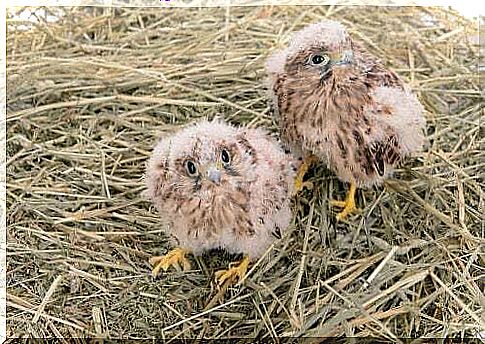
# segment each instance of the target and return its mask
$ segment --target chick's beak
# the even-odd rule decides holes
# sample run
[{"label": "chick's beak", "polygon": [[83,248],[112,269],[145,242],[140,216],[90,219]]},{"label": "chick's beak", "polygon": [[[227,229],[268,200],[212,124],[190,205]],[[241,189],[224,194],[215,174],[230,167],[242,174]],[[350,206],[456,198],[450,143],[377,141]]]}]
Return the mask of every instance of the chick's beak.
[{"label": "chick's beak", "polygon": [[221,171],[215,166],[213,166],[209,168],[207,172],[207,178],[211,181],[216,184],[220,184],[221,176]]},{"label": "chick's beak", "polygon": [[353,61],[353,52],[350,50],[346,50],[341,53],[335,54],[337,56],[333,56],[332,60],[335,61],[334,64],[334,66],[346,66],[352,63]]}]

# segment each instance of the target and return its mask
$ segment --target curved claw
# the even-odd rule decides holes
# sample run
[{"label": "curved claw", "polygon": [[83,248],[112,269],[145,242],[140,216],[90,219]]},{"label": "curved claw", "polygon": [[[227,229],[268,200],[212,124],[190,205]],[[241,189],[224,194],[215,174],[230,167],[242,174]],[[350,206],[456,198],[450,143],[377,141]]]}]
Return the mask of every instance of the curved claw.
[{"label": "curved claw", "polygon": [[246,274],[249,264],[249,257],[244,257],[244,259],[237,265],[226,270],[220,270],[215,273],[215,278],[218,284],[222,285],[226,282],[229,284],[234,284],[238,280],[242,280]]},{"label": "curved claw", "polygon": [[330,200],[330,204],[335,207],[344,207],[346,206],[346,202],[344,201],[334,200]]},{"label": "curved claw", "polygon": [[355,200],[356,184],[353,182],[351,182],[350,188],[346,198],[345,201],[331,200],[330,203],[332,206],[341,207],[343,208],[343,210],[337,214],[336,219],[339,221],[343,219],[356,210],[357,210],[356,203],[355,205]]},{"label": "curved claw", "polygon": [[317,159],[313,156],[308,156],[310,157],[305,158],[301,165],[300,166],[296,176],[294,185],[293,196],[297,194],[306,187],[308,189],[312,189],[313,187],[313,183],[311,182],[304,182],[303,179],[305,175],[310,167]]},{"label": "curved claw", "polygon": [[341,205],[341,203],[340,205],[341,201],[337,201],[334,203],[339,203],[335,205],[345,208],[335,216],[338,221],[342,220],[356,210],[357,210],[357,208],[354,201],[350,202],[342,202],[345,204]]},{"label": "curved claw", "polygon": [[175,248],[167,253],[167,254],[163,256],[159,256],[150,258],[149,263],[154,266],[152,274],[155,278],[159,273],[162,268],[165,271],[169,270],[169,266],[180,267],[180,262],[184,271],[190,270],[191,267],[190,262],[185,255],[189,252],[187,250],[180,248]]},{"label": "curved claw", "polygon": [[296,180],[295,182],[295,186],[293,191],[293,195],[295,195],[297,194],[305,188],[309,189],[310,191],[313,187],[313,183],[309,181],[306,181],[304,182],[300,180]]}]

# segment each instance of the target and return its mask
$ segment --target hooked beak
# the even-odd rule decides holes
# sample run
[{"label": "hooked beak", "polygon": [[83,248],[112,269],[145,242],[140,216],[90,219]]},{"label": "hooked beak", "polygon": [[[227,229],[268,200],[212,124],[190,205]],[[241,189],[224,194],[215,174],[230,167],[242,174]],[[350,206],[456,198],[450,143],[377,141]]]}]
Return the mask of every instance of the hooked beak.
[{"label": "hooked beak", "polygon": [[335,54],[335,56],[332,56],[332,61],[336,61],[332,63],[335,66],[345,66],[351,64],[353,61],[353,52],[350,50],[345,50],[343,53],[339,54]]},{"label": "hooked beak", "polygon": [[211,166],[207,172],[207,178],[214,183],[218,185],[220,184],[221,176],[221,171],[215,166]]}]

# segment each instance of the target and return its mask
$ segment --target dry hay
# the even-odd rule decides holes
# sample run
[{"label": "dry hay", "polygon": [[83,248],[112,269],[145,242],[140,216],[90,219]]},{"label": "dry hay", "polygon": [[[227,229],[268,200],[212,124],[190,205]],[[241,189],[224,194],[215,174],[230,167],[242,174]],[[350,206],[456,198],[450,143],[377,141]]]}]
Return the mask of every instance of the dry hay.
[{"label": "dry hay", "polygon": [[[452,11],[439,8],[323,7],[270,7],[167,9],[64,8],[46,9],[64,13],[59,21],[47,24],[42,18],[28,30],[15,30],[23,22],[8,18],[7,55],[7,140],[8,336],[67,337],[195,338],[305,336],[451,337],[474,336],[484,327],[484,256],[483,187],[484,153],[479,146],[485,142],[478,122],[484,112],[477,73],[478,53],[476,26]],[[213,273],[236,258],[219,251],[193,258],[193,270],[187,273],[173,271],[153,280],[147,258],[169,249],[157,213],[140,195],[145,162],[158,137],[198,118],[221,115],[232,123],[266,127],[276,132],[264,85],[264,61],[271,50],[287,42],[289,32],[326,17],[343,21],[356,37],[409,81],[427,109],[429,147],[412,159],[385,186],[359,192],[358,203],[363,212],[337,224],[327,199],[344,196],[344,186],[321,165],[308,174],[317,187],[311,192],[305,191],[294,204],[295,222],[267,256],[254,266],[245,282],[221,295],[212,281]]]}]

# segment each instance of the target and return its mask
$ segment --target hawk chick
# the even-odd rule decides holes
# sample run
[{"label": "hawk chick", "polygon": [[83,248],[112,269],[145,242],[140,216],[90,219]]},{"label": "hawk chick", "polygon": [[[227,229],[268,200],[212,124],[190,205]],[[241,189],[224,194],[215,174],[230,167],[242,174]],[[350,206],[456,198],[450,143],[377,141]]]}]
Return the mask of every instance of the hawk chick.
[{"label": "hawk chick", "polygon": [[299,169],[295,185],[296,192],[305,184],[302,180],[311,162],[316,159],[323,160],[341,180],[350,183],[350,189],[345,201],[333,201],[334,205],[344,207],[336,217],[341,220],[355,209],[355,191],[357,186],[365,187],[381,183],[404,157],[420,149],[424,141],[423,130],[425,123],[421,104],[405,83],[392,71],[386,68],[381,61],[351,39],[345,27],[337,21],[324,21],[308,26],[296,33],[286,48],[273,54],[267,61],[266,66],[276,114],[280,123],[282,138],[296,154],[304,157],[304,162]]},{"label": "hawk chick", "polygon": [[206,250],[222,247],[231,253],[244,253],[245,257],[239,266],[216,273],[219,283],[243,277],[250,261],[261,256],[274,241],[288,226],[292,217],[290,206],[290,195],[294,186],[295,168],[291,159],[266,132],[259,129],[237,128],[218,121],[204,121],[181,130],[159,142],[147,164],[146,177],[147,195],[162,216],[168,223],[168,232],[177,239],[179,247],[163,257],[155,257],[150,260],[155,266],[152,274],[157,275],[161,268],[167,270],[170,265],[182,263],[184,270],[190,269],[190,264],[185,255],[189,252],[197,255]]}]

